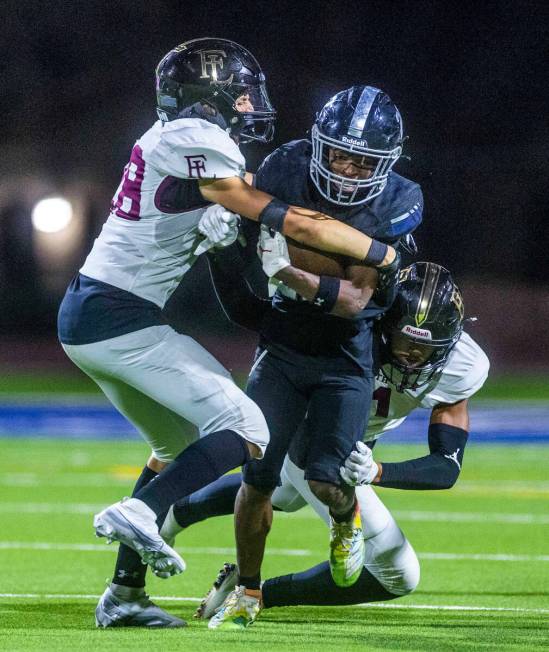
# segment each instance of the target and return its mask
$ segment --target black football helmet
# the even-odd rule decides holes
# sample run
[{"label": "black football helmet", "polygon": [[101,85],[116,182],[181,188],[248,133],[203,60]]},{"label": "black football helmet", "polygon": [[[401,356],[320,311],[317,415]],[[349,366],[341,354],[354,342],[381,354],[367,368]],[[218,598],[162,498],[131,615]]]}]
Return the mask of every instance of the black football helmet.
[{"label": "black football helmet", "polygon": [[[157,114],[163,122],[185,117],[200,117],[215,123],[227,131],[241,143],[251,141],[270,142],[274,134],[274,122],[276,113],[268,97],[263,73],[254,56],[242,46],[229,40],[214,38],[199,38],[180,44],[165,55],[156,68]],[[237,110],[236,100],[246,95],[254,109],[242,112]]]},{"label": "black football helmet", "polygon": [[[376,88],[369,86],[357,85],[334,95],[318,114],[311,133],[313,149],[310,167],[310,175],[315,185],[323,197],[339,205],[356,205],[361,204],[380,194],[386,185],[390,170],[402,153],[403,129],[400,113],[387,94]],[[368,179],[348,179],[331,171],[329,165],[329,148],[341,150],[350,154],[359,154],[374,160],[377,164],[373,173]]]},{"label": "black football helmet", "polygon": [[[381,375],[399,391],[407,389],[416,389],[436,378],[441,373],[451,351],[462,333],[464,318],[464,306],[461,293],[447,269],[436,264],[428,262],[417,262],[402,270],[398,281],[396,298],[390,309],[381,320]],[[406,365],[395,356],[394,343],[396,336],[417,344],[426,345],[426,351],[430,353],[426,360],[418,365]]]}]

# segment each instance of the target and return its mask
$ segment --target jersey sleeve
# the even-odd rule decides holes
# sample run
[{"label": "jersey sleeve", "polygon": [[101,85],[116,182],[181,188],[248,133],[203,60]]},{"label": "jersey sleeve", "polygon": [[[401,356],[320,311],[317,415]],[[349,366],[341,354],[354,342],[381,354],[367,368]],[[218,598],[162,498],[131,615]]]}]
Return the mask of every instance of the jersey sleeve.
[{"label": "jersey sleeve", "polygon": [[400,178],[402,181],[387,188],[389,197],[385,198],[387,206],[382,222],[376,230],[373,236],[380,240],[392,242],[414,231],[422,223],[423,207],[423,195],[419,185],[411,181]]},{"label": "jersey sleeve", "polygon": [[489,367],[489,361],[485,353],[467,333],[462,333],[460,339],[451,353],[438,382],[433,389],[428,392],[421,402],[421,407],[432,408],[441,403],[452,404],[471,397],[482,387],[488,375]]},{"label": "jersey sleeve", "polygon": [[182,179],[212,179],[216,178],[243,177],[245,172],[245,161],[237,146],[228,134],[215,125],[211,125],[205,121],[196,119],[184,119],[165,124],[147,155],[148,162],[160,172]]}]

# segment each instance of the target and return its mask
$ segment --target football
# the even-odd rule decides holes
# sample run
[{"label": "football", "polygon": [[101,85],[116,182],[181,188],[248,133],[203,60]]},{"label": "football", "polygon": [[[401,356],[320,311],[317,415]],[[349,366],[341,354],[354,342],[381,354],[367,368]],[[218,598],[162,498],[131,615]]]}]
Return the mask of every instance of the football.
[{"label": "football", "polygon": [[309,247],[287,237],[288,251],[292,265],[299,269],[318,275],[326,275],[341,278],[345,278],[345,272],[344,257],[320,251]]}]

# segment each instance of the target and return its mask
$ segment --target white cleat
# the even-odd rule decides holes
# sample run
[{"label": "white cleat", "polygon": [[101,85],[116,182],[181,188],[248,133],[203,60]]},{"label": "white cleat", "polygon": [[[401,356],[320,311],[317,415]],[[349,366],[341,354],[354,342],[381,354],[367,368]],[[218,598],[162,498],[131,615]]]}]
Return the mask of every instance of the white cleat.
[{"label": "white cleat", "polygon": [[[229,594],[215,615],[210,618],[208,625],[208,629],[244,629],[252,625],[255,621],[261,609],[261,602],[260,598],[250,594],[244,586],[236,586],[234,590]],[[260,594],[259,590],[253,593]]]},{"label": "white cleat", "polygon": [[161,538],[156,522],[156,515],[144,502],[134,498],[130,498],[114,504],[94,516],[94,528],[98,537],[106,537],[108,543],[114,540],[129,546],[139,554],[144,564],[148,564],[157,576],[165,578],[183,572],[186,567],[185,563],[178,553]]},{"label": "white cleat", "polygon": [[228,595],[235,589],[238,578],[238,570],[236,564],[230,563],[225,563],[213,585],[192,617],[199,619],[209,619],[220,609]]},{"label": "white cleat", "polygon": [[144,590],[121,588],[126,589],[128,599],[124,599],[115,588],[108,587],[100,599],[95,611],[95,620],[97,628],[118,627],[178,628],[188,625],[184,620],[170,614],[153,603]]}]

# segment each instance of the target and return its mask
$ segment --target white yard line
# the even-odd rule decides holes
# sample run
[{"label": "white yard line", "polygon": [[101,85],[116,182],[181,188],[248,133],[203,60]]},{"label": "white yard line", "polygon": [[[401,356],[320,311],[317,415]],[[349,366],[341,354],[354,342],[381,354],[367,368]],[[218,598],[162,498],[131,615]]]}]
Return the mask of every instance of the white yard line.
[{"label": "white yard line", "polygon": [[[117,546],[109,546],[106,544],[87,544],[65,543],[34,542],[0,541],[0,551],[5,550],[34,550],[57,551],[94,552],[117,552]],[[181,547],[177,546],[178,551],[184,554],[200,554],[204,555],[211,554],[227,555],[235,558],[236,553],[235,549],[230,547]],[[310,550],[302,549],[290,549],[273,547],[266,550],[267,555],[299,557],[313,556],[319,553]]]},{"label": "white yard line", "polygon": [[425,552],[417,554],[419,558],[429,560],[457,560],[480,561],[495,561],[518,562],[549,562],[549,555],[504,554],[465,553],[436,553]]},{"label": "white yard line", "polygon": [[[537,608],[490,607],[484,606],[452,605],[403,604],[388,603],[372,603],[353,605],[354,607],[384,609],[417,610],[449,611],[490,612],[529,613],[536,614],[549,614],[549,609]],[[62,600],[66,599],[81,600],[98,600],[100,596],[89,594],[51,594],[29,593],[0,593],[0,599],[21,599]],[[202,598],[196,597],[166,596],[152,596],[153,601],[188,602],[201,602]]]},{"label": "white yard line", "polygon": [[[443,512],[412,510],[396,510],[391,513],[400,521],[433,522],[453,522],[523,524],[545,525],[549,523],[549,515],[529,513],[466,512]],[[105,508],[106,504],[80,503],[55,503],[49,502],[29,503],[12,501],[0,503],[0,513],[29,514],[93,514]],[[305,509],[290,513],[277,512],[276,517],[311,520],[320,518],[310,508]]]},{"label": "white yard line", "polygon": [[[419,552],[417,557],[428,560],[453,560],[515,562],[549,562],[549,555],[503,554],[481,553],[451,553]],[[93,552],[109,552],[118,551],[116,546],[109,547],[105,544],[34,542],[0,541],[0,550],[35,550],[58,551]],[[235,549],[230,547],[181,547],[176,548],[183,554],[214,554],[235,556]],[[298,557],[317,556],[320,552],[308,549],[300,549],[267,547],[266,551],[267,555]]]},{"label": "white yard line", "polygon": [[549,524],[549,515],[542,514],[522,513],[469,512],[444,512],[422,511],[403,511],[395,510],[392,513],[396,519],[404,521],[433,522],[469,522],[474,523],[479,522],[517,524]]}]

